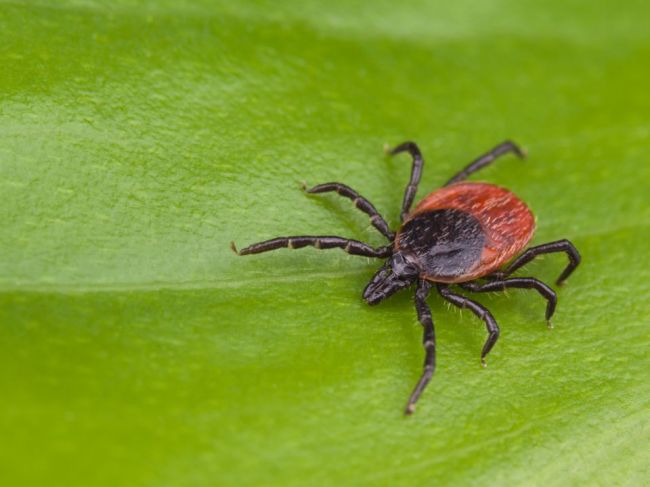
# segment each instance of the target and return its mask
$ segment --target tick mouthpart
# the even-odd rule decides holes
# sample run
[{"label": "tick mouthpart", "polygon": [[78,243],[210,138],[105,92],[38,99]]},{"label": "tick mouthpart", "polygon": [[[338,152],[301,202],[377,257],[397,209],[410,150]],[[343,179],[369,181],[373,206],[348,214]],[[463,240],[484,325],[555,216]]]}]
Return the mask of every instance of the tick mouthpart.
[{"label": "tick mouthpart", "polygon": [[230,247],[233,252],[237,255],[241,255],[236,246],[234,241],[231,241],[230,243]]}]

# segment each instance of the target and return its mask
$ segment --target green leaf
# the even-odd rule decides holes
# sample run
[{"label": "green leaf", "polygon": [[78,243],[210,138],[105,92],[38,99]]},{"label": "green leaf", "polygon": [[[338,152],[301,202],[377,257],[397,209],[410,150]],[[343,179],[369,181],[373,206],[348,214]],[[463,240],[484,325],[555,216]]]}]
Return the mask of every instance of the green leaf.
[{"label": "green leaf", "polygon": [[[347,2],[216,2],[66,0],[58,2],[3,2],[0,7],[0,292],[0,484],[5,485],[281,485],[647,485],[649,404],[648,369],[650,194],[649,4],[635,1]],[[528,161],[505,157],[475,177],[511,188],[531,206],[539,222],[534,244],[567,237],[581,250],[584,262],[561,291],[553,331],[543,324],[544,301],[531,292],[477,296],[496,316],[503,332],[484,371],[478,357],[486,334],[481,322],[430,297],[438,341],[438,371],[411,418],[402,417],[402,407],[422,369],[421,331],[408,291],[370,309],[359,294],[379,263],[333,251],[286,250],[238,259],[229,249],[231,239],[242,245],[279,235],[323,233],[382,243],[366,217],[336,195],[304,196],[299,182],[344,181],[370,199],[395,227],[410,166],[407,157],[384,158],[382,145],[417,140],[427,160],[418,198],[436,188],[467,162],[507,137],[528,148]],[[526,268],[530,274],[551,282],[565,264],[564,256],[551,256]]]}]

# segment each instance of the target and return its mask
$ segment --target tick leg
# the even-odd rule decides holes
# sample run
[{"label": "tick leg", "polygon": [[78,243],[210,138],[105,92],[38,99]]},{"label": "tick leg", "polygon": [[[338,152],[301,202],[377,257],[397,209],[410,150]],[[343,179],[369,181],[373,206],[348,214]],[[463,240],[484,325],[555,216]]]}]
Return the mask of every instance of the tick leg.
[{"label": "tick leg", "polygon": [[492,280],[486,283],[468,282],[459,284],[460,287],[472,292],[482,292],[503,291],[509,288],[532,289],[536,290],[539,294],[547,300],[547,305],[545,317],[548,323],[555,310],[557,301],[556,293],[546,284],[534,278],[511,278],[507,279]]},{"label": "tick leg", "polygon": [[424,328],[423,333],[423,346],[425,350],[425,357],[422,375],[416,385],[410,397],[404,413],[408,415],[413,413],[415,409],[415,405],[417,401],[429,382],[435,370],[436,352],[435,335],[432,317],[430,309],[426,302],[431,286],[429,282],[420,279],[415,295],[415,303],[418,319]]},{"label": "tick leg", "polygon": [[486,364],[485,359],[487,355],[493,347],[498,339],[500,331],[498,326],[492,314],[484,307],[480,304],[464,296],[452,292],[446,285],[438,284],[437,287],[438,291],[443,298],[461,309],[466,308],[473,312],[479,318],[484,321],[489,335],[483,347],[481,354],[481,361],[484,367]]},{"label": "tick leg", "polygon": [[490,164],[499,157],[509,152],[513,152],[520,158],[525,158],[525,153],[515,144],[511,141],[504,141],[488,152],[482,155],[472,162],[466,167],[451,178],[444,186],[447,186],[466,179],[467,177]]},{"label": "tick leg", "polygon": [[349,254],[356,255],[379,258],[386,258],[392,254],[392,246],[387,246],[374,248],[360,241],[334,236],[293,236],[289,237],[281,237],[268,240],[251,245],[238,251],[232,241],[231,248],[239,255],[255,254],[282,248],[298,249],[308,246],[312,246],[319,249],[325,249],[340,248]]},{"label": "tick leg", "polygon": [[386,221],[378,212],[374,206],[369,201],[347,185],[335,182],[331,182],[318,185],[306,190],[309,193],[313,194],[330,192],[334,191],[340,195],[353,201],[356,207],[369,216],[372,224],[379,232],[392,242],[394,238],[394,233],[390,230]]},{"label": "tick leg", "polygon": [[389,154],[394,155],[404,151],[409,152],[413,160],[411,174],[409,182],[406,187],[404,194],[401,215],[401,221],[403,222],[408,214],[412,205],[417,189],[421,177],[422,169],[424,162],[420,150],[416,144],[412,142],[405,142],[389,151]]},{"label": "tick leg", "polygon": [[578,251],[569,240],[563,239],[561,240],[552,242],[529,248],[512,262],[505,270],[492,274],[497,278],[503,278],[508,276],[540,255],[561,252],[565,252],[569,258],[569,263],[556,281],[556,284],[560,285],[564,282],[580,263],[581,257]]}]

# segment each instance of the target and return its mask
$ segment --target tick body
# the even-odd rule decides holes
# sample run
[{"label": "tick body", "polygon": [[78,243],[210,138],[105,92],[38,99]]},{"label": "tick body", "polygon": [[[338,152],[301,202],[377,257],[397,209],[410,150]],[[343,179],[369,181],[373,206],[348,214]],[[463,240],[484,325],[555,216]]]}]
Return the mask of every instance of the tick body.
[{"label": "tick body", "polygon": [[453,184],[432,193],[423,200],[407,218],[396,237],[395,248],[415,258],[424,272],[421,277],[436,282],[454,283],[467,281],[489,274],[520,252],[533,236],[535,226],[533,214],[524,203],[508,190],[490,184],[466,182]]},{"label": "tick body", "polygon": [[549,323],[557,302],[556,294],[550,286],[532,277],[510,277],[510,275],[541,254],[561,252],[568,256],[569,263],[556,281],[559,286],[580,263],[580,255],[572,243],[564,239],[529,248],[522,252],[534,234],[535,220],[527,205],[508,190],[488,183],[466,182],[466,178],[509,151],[523,158],[523,152],[512,142],[506,141],[478,158],[454,176],[441,188],[428,195],[411,211],[412,205],[422,171],[423,159],[416,144],[407,142],[395,147],[390,153],[408,152],[413,159],[411,175],[404,194],[399,228],[395,234],[372,204],[351,188],[341,183],[328,183],[309,188],[308,193],[334,192],[353,201],[355,206],[369,216],[372,224],[388,241],[387,245],[376,248],[359,241],[335,236],[303,236],[281,237],[254,244],[239,251],[232,245],[233,250],[240,255],[260,253],[284,247],[294,249],[311,246],[321,249],[339,248],[351,254],[386,259],[363,291],[363,298],[369,305],[377,304],[398,291],[415,285],[415,306],[418,318],[423,328],[423,344],[425,355],[423,372],[408,401],[405,412],[411,415],[419,398],[432,376],[436,363],[436,343],[432,315],[426,299],[434,286],[443,299],[458,307],[468,309],[485,323],[488,336],[481,353],[481,361],[485,366],[485,358],[499,337],[499,327],[488,309],[457,291],[474,292],[504,291],[509,288],[535,289],[547,302],[546,319]]}]

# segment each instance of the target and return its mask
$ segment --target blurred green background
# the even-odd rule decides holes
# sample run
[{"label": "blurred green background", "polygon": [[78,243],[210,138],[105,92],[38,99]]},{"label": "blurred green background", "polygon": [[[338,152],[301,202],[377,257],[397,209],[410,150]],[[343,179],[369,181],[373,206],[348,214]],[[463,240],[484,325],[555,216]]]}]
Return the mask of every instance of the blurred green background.
[{"label": "blurred green background", "polygon": [[[132,486],[363,485],[648,485],[650,271],[647,256],[650,233],[650,5],[641,1],[330,2],[96,1],[0,1],[0,485]],[[508,156],[476,177],[511,188],[528,203],[539,219],[534,244],[569,237],[583,253],[583,264],[561,291],[553,331],[543,324],[544,301],[524,291],[476,297],[493,311],[503,331],[486,370],[479,367],[479,353],[486,334],[481,322],[430,297],[438,338],[438,371],[413,417],[402,417],[403,405],[422,368],[421,332],[408,292],[371,309],[359,295],[379,263],[333,251],[306,250],[237,258],[227,248],[231,239],[242,245],[283,234],[324,233],[382,242],[363,215],[335,196],[305,197],[299,182],[343,181],[366,195],[395,226],[409,167],[408,158],[385,159],[381,147],[410,139],[419,142],[427,162],[418,198],[437,187],[467,162],[507,137],[529,149],[526,163]],[[550,282],[561,271],[566,259],[553,255],[527,267],[527,272]]]}]

